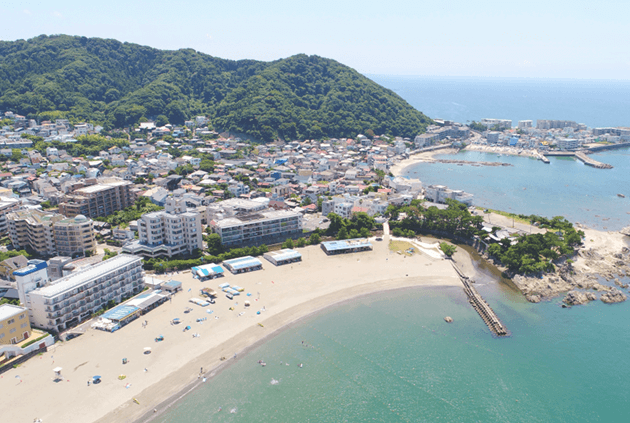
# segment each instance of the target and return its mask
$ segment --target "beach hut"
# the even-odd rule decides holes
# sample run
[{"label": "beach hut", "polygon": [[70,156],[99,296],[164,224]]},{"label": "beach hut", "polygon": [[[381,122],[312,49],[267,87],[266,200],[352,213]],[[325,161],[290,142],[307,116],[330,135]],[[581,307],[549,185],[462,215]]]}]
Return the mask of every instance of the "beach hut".
[{"label": "beach hut", "polygon": [[302,257],[301,253],[291,249],[283,249],[276,251],[271,251],[263,255],[264,258],[273,264],[277,266],[301,261]]},{"label": "beach hut", "polygon": [[369,242],[367,238],[355,238],[357,239],[341,240],[321,242],[321,246],[322,250],[328,255],[344,254],[349,253],[372,250],[373,248],[372,244]]},{"label": "beach hut", "polygon": [[234,274],[245,272],[253,271],[262,269],[262,263],[257,259],[251,256],[247,256],[239,258],[224,261],[223,264],[226,268]]},{"label": "beach hut", "polygon": [[224,276],[224,269],[220,266],[216,264],[207,264],[200,266],[192,267],[191,271],[193,275],[198,277],[200,281],[216,278]]},{"label": "beach hut", "polygon": [[170,293],[175,293],[182,290],[182,282],[177,281],[173,280],[169,280],[171,281],[166,282],[162,285],[162,289]]}]

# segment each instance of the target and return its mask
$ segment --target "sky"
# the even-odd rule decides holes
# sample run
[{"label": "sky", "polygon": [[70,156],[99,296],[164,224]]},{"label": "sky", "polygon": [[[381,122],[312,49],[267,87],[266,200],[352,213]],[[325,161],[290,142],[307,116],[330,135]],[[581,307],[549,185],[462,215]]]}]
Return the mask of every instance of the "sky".
[{"label": "sky", "polygon": [[116,39],[163,49],[191,48],[200,52],[227,59],[252,59],[268,61],[303,53],[334,59],[369,75],[395,75],[606,79],[630,79],[630,27],[627,23],[630,12],[630,2],[614,0],[531,0],[524,2],[489,0],[444,0],[438,1],[410,0],[364,1],[324,0],[311,1],[295,0],[185,0],[179,1],[111,0],[100,2],[57,0],[53,2],[26,0],[0,3],[0,41],[28,39],[41,34],[64,34]]}]

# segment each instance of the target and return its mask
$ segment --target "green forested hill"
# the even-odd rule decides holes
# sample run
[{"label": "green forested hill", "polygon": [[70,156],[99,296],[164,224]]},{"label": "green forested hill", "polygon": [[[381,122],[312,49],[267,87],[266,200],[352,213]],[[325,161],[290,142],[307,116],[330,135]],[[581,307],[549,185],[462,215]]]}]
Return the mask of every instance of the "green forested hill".
[{"label": "green forested hill", "polygon": [[314,56],[299,55],[271,62],[263,62],[248,60],[234,61],[217,58],[188,49],[168,51],[107,39],[60,36],[41,36],[26,41],[0,42],[0,110],[11,110],[31,118],[50,119],[65,117],[75,121],[90,121],[103,124],[107,128],[130,126],[143,119],[165,115],[172,124],[179,124],[196,115],[209,115],[215,129],[246,133],[263,140],[270,140],[278,136],[286,139],[354,136],[368,131],[410,137],[422,132],[430,120],[391,91],[382,87],[350,68],[332,60]]}]

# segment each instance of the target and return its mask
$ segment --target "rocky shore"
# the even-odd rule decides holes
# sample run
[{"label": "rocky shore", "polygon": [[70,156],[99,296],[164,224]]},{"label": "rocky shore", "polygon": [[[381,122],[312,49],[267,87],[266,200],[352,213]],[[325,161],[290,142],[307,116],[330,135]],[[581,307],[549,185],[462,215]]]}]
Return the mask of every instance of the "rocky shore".
[{"label": "rocky shore", "polygon": [[[542,300],[556,297],[566,292],[563,303],[568,306],[584,304],[598,299],[596,292],[601,292],[600,300],[608,304],[622,302],[627,299],[627,294],[621,290],[628,290],[628,284],[623,283],[619,278],[630,277],[630,249],[624,245],[622,235],[618,233],[605,233],[588,230],[587,239],[597,232],[601,239],[587,241],[597,245],[582,247],[572,259],[575,262],[567,261],[557,266],[557,272],[540,277],[531,277],[519,275],[514,276],[512,280],[528,301],[536,303]],[[604,282],[611,282],[610,286]]]}]

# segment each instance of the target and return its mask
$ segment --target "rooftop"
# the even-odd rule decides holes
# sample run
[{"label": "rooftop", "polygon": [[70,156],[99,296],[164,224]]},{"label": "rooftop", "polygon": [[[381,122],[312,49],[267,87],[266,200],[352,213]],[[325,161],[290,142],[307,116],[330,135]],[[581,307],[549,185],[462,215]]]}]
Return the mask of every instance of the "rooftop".
[{"label": "rooftop", "polygon": [[132,263],[142,261],[141,257],[125,254],[119,254],[119,255],[59,279],[52,284],[38,289],[34,291],[45,297],[53,297],[65,292],[73,289],[81,285],[86,282],[94,279]]},{"label": "rooftop", "polygon": [[4,305],[0,305],[0,321],[3,321],[21,313],[25,312],[28,310],[26,308],[10,304],[2,304]]},{"label": "rooftop", "polygon": [[282,250],[275,251],[271,251],[267,253],[266,254],[272,257],[277,261],[288,260],[302,257],[301,253],[298,252],[292,249],[280,249]]},{"label": "rooftop", "polygon": [[128,181],[116,181],[112,182],[102,183],[90,186],[77,189],[74,193],[78,193],[89,194],[94,193],[110,189],[116,187],[126,185],[131,185],[132,183]]},{"label": "rooftop", "polygon": [[337,251],[347,249],[366,247],[372,247],[372,244],[365,238],[355,238],[357,239],[342,240],[330,241],[322,242],[322,245],[329,251]]},{"label": "rooftop", "polygon": [[225,260],[223,263],[231,267],[236,270],[244,269],[245,268],[258,266],[262,266],[262,263],[258,259],[251,256],[244,256],[246,257],[237,258],[229,260]]}]

